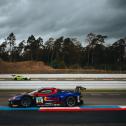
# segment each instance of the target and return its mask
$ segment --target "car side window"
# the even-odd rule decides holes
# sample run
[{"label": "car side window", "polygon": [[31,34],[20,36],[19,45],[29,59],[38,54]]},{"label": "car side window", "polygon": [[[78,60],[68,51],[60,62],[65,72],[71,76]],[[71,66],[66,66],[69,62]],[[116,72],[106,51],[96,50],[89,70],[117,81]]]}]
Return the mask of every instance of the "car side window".
[{"label": "car side window", "polygon": [[39,91],[39,93],[44,94],[48,94],[52,93],[52,90],[46,90],[48,89]]}]

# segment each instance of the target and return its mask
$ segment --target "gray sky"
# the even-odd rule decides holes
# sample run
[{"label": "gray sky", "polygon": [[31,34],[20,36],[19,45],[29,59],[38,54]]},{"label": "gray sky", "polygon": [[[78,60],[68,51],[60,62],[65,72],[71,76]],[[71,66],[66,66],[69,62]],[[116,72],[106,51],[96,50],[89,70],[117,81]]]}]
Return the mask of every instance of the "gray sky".
[{"label": "gray sky", "polygon": [[40,36],[46,40],[50,37],[58,37],[62,36],[69,37],[77,37],[80,41],[84,40],[86,35],[91,32],[99,33],[105,35],[109,36],[108,42],[112,42],[122,37],[126,37],[126,0],[0,0],[0,38],[1,40],[7,37],[10,32],[14,32],[18,41],[25,39],[26,39],[32,34],[36,36],[36,37]]}]

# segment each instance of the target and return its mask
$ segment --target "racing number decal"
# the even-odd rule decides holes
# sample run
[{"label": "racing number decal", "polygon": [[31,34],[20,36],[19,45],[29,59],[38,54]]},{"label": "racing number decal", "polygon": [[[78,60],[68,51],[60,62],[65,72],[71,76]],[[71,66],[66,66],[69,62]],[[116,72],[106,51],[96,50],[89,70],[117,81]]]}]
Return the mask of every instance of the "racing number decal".
[{"label": "racing number decal", "polygon": [[36,97],[36,103],[43,103],[43,97]]}]

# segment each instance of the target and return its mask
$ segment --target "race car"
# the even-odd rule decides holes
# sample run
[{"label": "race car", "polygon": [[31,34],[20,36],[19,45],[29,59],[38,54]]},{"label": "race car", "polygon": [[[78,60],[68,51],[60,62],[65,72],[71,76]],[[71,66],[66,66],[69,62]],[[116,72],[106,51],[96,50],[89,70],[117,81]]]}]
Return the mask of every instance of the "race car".
[{"label": "race car", "polygon": [[11,107],[15,107],[19,106],[23,107],[38,106],[66,106],[71,107],[83,104],[83,100],[81,91],[86,89],[82,87],[76,87],[74,91],[67,90],[63,90],[55,88],[43,88],[33,91],[29,93],[25,93],[17,95],[13,97],[12,97],[8,100],[10,108]]},{"label": "race car", "polygon": [[22,76],[23,75],[12,75],[14,81],[15,80],[20,80],[18,81],[25,80],[30,80],[30,78]]}]

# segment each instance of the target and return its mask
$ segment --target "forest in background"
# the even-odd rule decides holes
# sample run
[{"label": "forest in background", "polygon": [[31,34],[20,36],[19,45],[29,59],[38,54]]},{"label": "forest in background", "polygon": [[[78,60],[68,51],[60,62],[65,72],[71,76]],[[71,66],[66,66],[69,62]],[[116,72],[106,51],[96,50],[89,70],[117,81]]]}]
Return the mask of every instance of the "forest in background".
[{"label": "forest in background", "polygon": [[29,36],[27,40],[24,40],[16,44],[16,37],[14,33],[10,33],[4,42],[0,42],[0,60],[9,62],[32,61],[42,61],[46,64],[54,68],[59,69],[66,69],[91,68],[107,70],[114,70],[125,71],[126,69],[126,38],[123,38],[117,41],[110,45],[106,45],[105,42],[107,36],[102,35],[93,33],[90,33],[87,35],[85,40],[86,46],[82,46],[82,42],[78,41],[77,38],[70,38],[68,37],[66,38],[62,36],[56,39],[52,38],[53,37],[49,38],[46,42],[43,42],[43,39],[40,37],[37,38],[33,35]]}]

